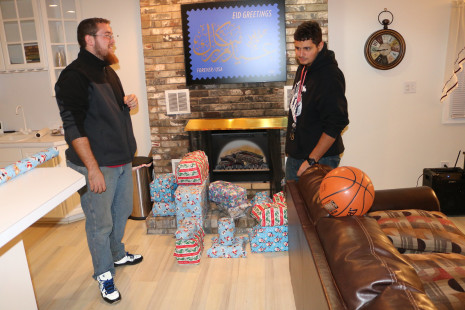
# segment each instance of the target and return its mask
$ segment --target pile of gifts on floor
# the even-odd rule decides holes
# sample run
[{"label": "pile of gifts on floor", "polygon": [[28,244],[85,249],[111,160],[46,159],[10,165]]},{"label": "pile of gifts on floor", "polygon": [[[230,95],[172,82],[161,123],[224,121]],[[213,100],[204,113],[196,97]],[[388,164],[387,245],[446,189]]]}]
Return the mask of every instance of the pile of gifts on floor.
[{"label": "pile of gifts on floor", "polygon": [[[203,151],[196,151],[187,154],[182,158],[176,169],[176,174],[171,173],[158,175],[150,185],[151,198],[154,202],[152,210],[153,216],[176,216],[177,230],[175,234],[176,238],[174,256],[180,264],[198,264],[203,250],[204,234],[203,226],[208,210],[208,200],[215,202],[219,208],[227,212],[229,216],[218,219],[218,237],[212,238],[212,247],[207,251],[207,255],[212,258],[227,258],[246,257],[245,247],[250,238],[251,251],[256,253],[265,252],[288,251],[287,206],[282,192],[275,194],[271,199],[267,191],[257,193],[249,204],[247,197],[247,190],[230,182],[220,181],[209,183],[208,175],[209,171],[208,159]],[[236,237],[234,220],[249,213],[260,223],[253,228],[248,237]]]}]

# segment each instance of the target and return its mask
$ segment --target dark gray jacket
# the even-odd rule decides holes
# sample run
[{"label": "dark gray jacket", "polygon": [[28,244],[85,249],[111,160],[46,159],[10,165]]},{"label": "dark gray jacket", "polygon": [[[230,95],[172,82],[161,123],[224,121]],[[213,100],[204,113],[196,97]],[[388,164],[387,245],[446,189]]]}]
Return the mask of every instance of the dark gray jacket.
[{"label": "dark gray jacket", "polygon": [[132,162],[136,149],[136,142],[134,137],[129,109],[124,103],[124,92],[120,81],[116,73],[108,64],[84,49],[81,49],[77,59],[63,70],[55,86],[56,97],[65,132],[65,138],[69,146],[66,155],[67,159],[76,165],[83,166],[82,162],[73,148],[71,141],[84,136],[89,139],[90,145],[99,166],[111,166],[124,164]]}]

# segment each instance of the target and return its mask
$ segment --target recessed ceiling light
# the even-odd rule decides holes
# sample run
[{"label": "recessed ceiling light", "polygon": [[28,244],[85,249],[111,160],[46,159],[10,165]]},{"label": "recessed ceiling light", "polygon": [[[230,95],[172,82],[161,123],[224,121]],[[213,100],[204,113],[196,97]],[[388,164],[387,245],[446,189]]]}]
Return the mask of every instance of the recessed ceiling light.
[{"label": "recessed ceiling light", "polygon": [[75,13],[75,11],[73,10],[68,10],[67,13]]},{"label": "recessed ceiling light", "polygon": [[58,5],[56,4],[50,4],[49,7],[58,7]]}]

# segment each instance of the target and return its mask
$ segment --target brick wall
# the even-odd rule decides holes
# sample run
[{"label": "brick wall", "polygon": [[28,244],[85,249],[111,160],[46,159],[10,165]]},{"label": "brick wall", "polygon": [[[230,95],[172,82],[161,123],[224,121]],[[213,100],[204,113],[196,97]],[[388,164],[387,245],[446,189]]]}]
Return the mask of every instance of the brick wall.
[{"label": "brick wall", "polygon": [[319,22],[323,30],[324,41],[327,41],[327,0],[285,0],[286,14],[287,72],[287,82],[229,84],[194,86],[190,87],[191,114],[171,116],[166,115],[164,90],[185,89],[185,75],[181,16],[180,5],[185,4],[221,1],[189,0],[140,0],[141,19],[149,113],[151,131],[152,151],[156,173],[162,173],[171,172],[171,158],[181,158],[188,150],[188,134],[183,130],[189,119],[202,118],[224,118],[274,116],[286,116],[283,106],[283,86],[292,84],[295,71],[297,67],[294,57],[293,34],[297,25],[306,20],[315,20]]}]

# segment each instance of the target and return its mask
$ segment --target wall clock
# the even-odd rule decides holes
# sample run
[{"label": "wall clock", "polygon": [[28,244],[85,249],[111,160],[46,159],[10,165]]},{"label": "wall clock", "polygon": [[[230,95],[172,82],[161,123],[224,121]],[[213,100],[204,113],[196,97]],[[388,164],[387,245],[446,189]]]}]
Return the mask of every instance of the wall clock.
[{"label": "wall clock", "polygon": [[378,21],[382,13],[390,13],[392,17],[391,20],[385,19],[379,22],[383,25],[383,29],[377,31],[370,35],[365,44],[364,53],[367,62],[374,68],[382,70],[388,70],[397,66],[402,60],[405,54],[406,48],[405,42],[401,34],[391,29],[387,29],[393,20],[393,16],[391,12],[386,9],[378,15]]}]

